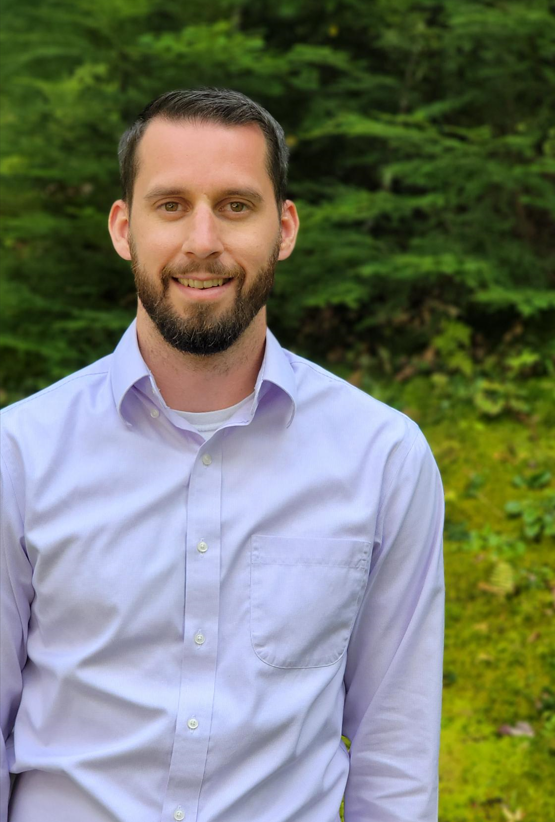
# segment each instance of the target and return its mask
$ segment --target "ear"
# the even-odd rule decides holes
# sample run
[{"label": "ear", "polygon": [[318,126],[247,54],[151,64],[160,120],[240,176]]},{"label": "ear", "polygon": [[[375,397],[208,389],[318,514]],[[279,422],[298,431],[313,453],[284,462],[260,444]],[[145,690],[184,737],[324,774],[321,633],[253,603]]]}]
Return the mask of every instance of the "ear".
[{"label": "ear", "polygon": [[125,260],[131,260],[131,256],[129,244],[129,213],[127,204],[121,199],[113,203],[109,216],[108,226],[113,245],[117,253]]},{"label": "ear", "polygon": [[278,260],[286,260],[291,254],[295,246],[297,235],[299,228],[299,217],[294,203],[290,200],[286,200],[282,208],[281,223],[281,245]]}]

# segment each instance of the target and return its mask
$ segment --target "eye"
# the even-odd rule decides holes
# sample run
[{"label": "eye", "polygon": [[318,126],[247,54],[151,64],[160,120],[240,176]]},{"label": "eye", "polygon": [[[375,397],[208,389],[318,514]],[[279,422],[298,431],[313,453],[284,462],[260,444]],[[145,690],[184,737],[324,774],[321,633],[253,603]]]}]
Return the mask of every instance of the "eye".
[{"label": "eye", "polygon": [[173,213],[177,211],[179,207],[179,203],[172,201],[164,203],[163,204],[162,206],[164,210],[165,211],[169,213]]},{"label": "eye", "polygon": [[248,208],[247,204],[238,201],[234,201],[227,204],[232,212],[237,214],[244,213]]}]

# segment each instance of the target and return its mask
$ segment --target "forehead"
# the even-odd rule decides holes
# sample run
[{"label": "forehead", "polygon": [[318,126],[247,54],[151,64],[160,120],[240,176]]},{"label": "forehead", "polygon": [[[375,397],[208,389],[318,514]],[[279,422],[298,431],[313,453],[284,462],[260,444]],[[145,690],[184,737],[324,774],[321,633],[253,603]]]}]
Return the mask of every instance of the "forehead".
[{"label": "forehead", "polygon": [[273,189],[266,165],[266,142],[263,132],[256,124],[229,126],[213,123],[201,123],[182,121],[171,121],[161,118],[156,118],[148,124],[137,148],[137,173],[135,183],[135,194],[144,194],[147,188],[159,185],[182,185],[188,189],[207,191],[220,187],[225,188],[239,184],[258,187],[265,196],[272,196]]}]

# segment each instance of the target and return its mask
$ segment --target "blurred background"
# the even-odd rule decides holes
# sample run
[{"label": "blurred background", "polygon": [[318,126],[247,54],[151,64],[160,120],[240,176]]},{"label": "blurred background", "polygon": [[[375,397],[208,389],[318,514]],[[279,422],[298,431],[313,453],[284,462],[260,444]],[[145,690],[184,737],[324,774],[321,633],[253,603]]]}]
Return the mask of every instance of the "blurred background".
[{"label": "blurred background", "polygon": [[296,201],[302,224],[293,258],[279,265],[268,318],[281,344],[309,357],[417,420],[430,442],[443,475],[446,493],[447,624],[439,818],[444,822],[493,820],[543,822],[555,818],[552,778],[555,771],[555,436],[555,4],[542,0],[279,0],[192,0],[173,4],[159,0],[4,0],[0,49],[3,76],[0,167],[2,183],[1,405],[13,403],[111,351],[135,313],[135,295],[130,268],[113,252],[106,227],[108,208],[119,195],[116,152],[119,136],[149,100],[168,89],[209,85],[237,88],[265,106],[283,125],[291,151],[289,196]]}]

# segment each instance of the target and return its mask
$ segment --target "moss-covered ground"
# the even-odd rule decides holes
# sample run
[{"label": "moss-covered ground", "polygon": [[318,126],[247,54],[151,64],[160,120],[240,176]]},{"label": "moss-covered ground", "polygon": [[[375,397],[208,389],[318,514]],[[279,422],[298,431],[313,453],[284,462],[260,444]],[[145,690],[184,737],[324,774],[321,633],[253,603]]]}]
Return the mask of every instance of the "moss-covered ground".
[{"label": "moss-covered ground", "polygon": [[443,710],[440,768],[440,822],[550,822],[555,819],[555,397],[551,380],[531,382],[525,388],[531,412],[518,418],[509,415],[486,418],[468,402],[459,402],[435,391],[427,380],[417,380],[401,389],[382,389],[378,386],[361,386],[415,418],[428,438],[442,474],[446,495],[445,562],[446,584],[446,625]]}]

